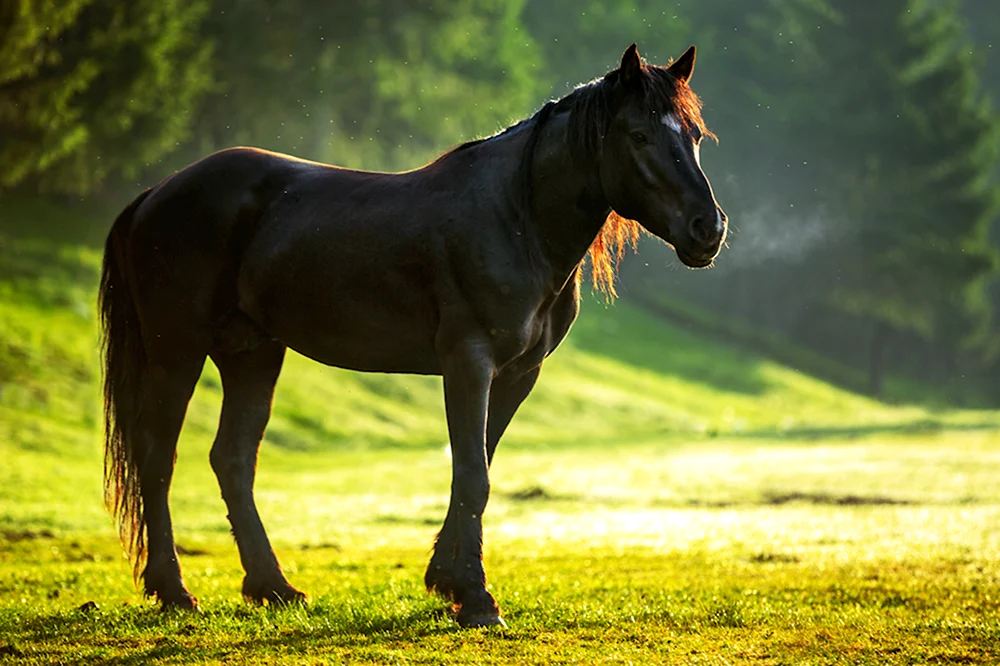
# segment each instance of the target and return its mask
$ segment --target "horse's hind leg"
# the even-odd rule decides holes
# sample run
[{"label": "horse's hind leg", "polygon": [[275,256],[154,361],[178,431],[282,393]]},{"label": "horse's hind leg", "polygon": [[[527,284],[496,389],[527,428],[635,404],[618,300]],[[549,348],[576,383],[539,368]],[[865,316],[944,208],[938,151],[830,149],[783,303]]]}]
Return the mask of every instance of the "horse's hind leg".
[{"label": "horse's hind leg", "polygon": [[229,512],[229,518],[246,575],[242,587],[244,597],[259,604],[265,601],[281,603],[304,600],[305,595],[290,585],[286,579],[271,546],[255,504],[253,489],[259,445],[270,415],[273,394],[284,356],[285,346],[270,340],[250,351],[235,353],[215,353],[211,355],[220,372],[224,395],[219,429],[211,451],[210,460]]},{"label": "horse's hind leg", "polygon": [[182,427],[187,407],[204,363],[205,355],[172,353],[150,358],[148,384],[137,425],[138,445],[135,451],[146,531],[146,566],[142,575],[145,593],[158,599],[164,607],[197,608],[197,601],[184,586],[175,548],[168,498],[176,457],[177,440]]}]

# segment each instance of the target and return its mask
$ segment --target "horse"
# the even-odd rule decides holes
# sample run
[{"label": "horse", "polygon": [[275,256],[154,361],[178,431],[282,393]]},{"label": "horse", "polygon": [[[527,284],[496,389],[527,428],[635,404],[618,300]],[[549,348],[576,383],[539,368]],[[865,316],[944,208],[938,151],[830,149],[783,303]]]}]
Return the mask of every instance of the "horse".
[{"label": "horse", "polygon": [[181,577],[168,502],[178,439],[188,404],[207,358],[219,368],[223,392],[220,423],[210,454],[245,574],[241,592],[248,602],[279,604],[306,600],[286,579],[256,509],[253,490],[258,453],[287,347],[324,364],[365,372],[424,374],[442,376],[452,463],[451,500],[424,577],[426,588],[450,601],[460,627],[504,625],[499,606],[488,590],[482,556],[482,516],[490,493],[489,468],[503,432],[535,384],[543,362],[566,336],[578,313],[582,278],[588,256],[595,286],[614,294],[613,277],[623,251],[644,230],[670,244],[683,264],[694,269],[712,265],[727,235],[727,220],[700,165],[699,144],[709,134],[701,115],[701,102],[689,86],[697,52],[693,46],[667,67],[645,63],[634,44],[625,51],[618,67],[496,135],[462,144],[422,168],[398,174],[351,170],[250,148],[231,148],[209,155],[141,193],[115,220],[105,244],[98,303],[101,315],[105,441],[105,499],[133,565],[133,580],[166,608],[199,608]]}]

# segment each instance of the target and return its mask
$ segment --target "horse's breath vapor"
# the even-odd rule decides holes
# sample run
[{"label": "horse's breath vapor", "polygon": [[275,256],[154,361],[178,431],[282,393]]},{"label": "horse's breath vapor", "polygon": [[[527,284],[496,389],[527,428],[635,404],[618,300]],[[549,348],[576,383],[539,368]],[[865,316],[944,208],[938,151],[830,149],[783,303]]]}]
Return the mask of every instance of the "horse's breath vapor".
[{"label": "horse's breath vapor", "polygon": [[790,263],[796,262],[808,257],[811,251],[828,241],[832,232],[831,223],[821,210],[802,215],[791,212],[779,213],[771,208],[763,208],[740,214],[741,223],[734,231],[727,256],[726,266],[730,269],[749,268],[763,263],[776,261]]},{"label": "horse's breath vapor", "polygon": [[[249,148],[223,150],[183,169],[141,195],[117,218],[106,243],[100,293],[103,333],[107,501],[147,593],[168,607],[195,608],[198,604],[181,577],[168,503],[178,435],[206,357],[217,365],[223,386],[222,415],[210,456],[246,574],[241,593],[252,602],[287,603],[306,598],[285,578],[257,511],[253,490],[258,450],[287,347],[325,364],[359,371],[442,375],[454,474],[449,507],[425,575],[426,587],[451,601],[464,628],[503,624],[498,605],[487,589],[482,557],[482,516],[489,494],[488,469],[502,434],[536,382],[544,359],[557,348],[577,316],[582,268],[589,255],[595,285],[613,295],[613,278],[624,248],[636,242],[640,227],[672,244],[681,263],[693,267],[710,266],[725,240],[726,219],[698,162],[697,144],[708,132],[700,116],[700,102],[688,85],[695,63],[694,46],[667,68],[644,64],[632,44],[618,68],[494,137],[462,145],[421,169],[395,174],[348,170]],[[677,119],[677,128],[658,122],[665,115]]]}]

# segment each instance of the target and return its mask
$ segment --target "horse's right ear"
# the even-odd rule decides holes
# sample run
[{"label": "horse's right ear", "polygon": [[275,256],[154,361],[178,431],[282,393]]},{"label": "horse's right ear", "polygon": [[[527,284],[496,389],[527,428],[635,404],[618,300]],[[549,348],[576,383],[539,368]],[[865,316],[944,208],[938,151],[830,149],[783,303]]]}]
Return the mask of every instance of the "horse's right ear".
[{"label": "horse's right ear", "polygon": [[621,82],[627,86],[637,81],[642,67],[641,59],[636,45],[634,42],[623,54],[619,70],[619,77]]}]

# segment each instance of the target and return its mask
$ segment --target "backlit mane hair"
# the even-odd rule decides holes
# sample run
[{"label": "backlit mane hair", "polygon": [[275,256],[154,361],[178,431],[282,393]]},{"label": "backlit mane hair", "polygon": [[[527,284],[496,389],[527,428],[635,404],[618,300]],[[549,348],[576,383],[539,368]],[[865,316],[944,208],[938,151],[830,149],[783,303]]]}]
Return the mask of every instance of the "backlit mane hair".
[{"label": "backlit mane hair", "polygon": [[[570,112],[569,137],[573,154],[579,159],[596,161],[601,149],[601,143],[609,128],[614,115],[614,89],[619,80],[620,71],[616,69],[602,77],[580,86],[559,100],[548,102],[535,114],[492,137],[471,141],[456,148],[453,153],[530,126],[530,133],[519,167],[519,179],[525,203],[523,211],[530,211],[533,154],[543,127],[554,112],[565,111]],[[635,249],[643,229],[636,221],[625,218],[611,210],[604,224],[592,243],[576,272],[577,284],[583,280],[583,264],[589,261],[594,290],[603,292],[609,301],[618,296],[613,282],[627,248]],[[669,66],[650,65],[643,61],[637,83],[651,111],[663,114],[674,114],[686,131],[697,127],[703,135],[715,139],[715,135],[707,128],[702,117],[702,102],[686,82],[680,81],[667,71]]]}]

